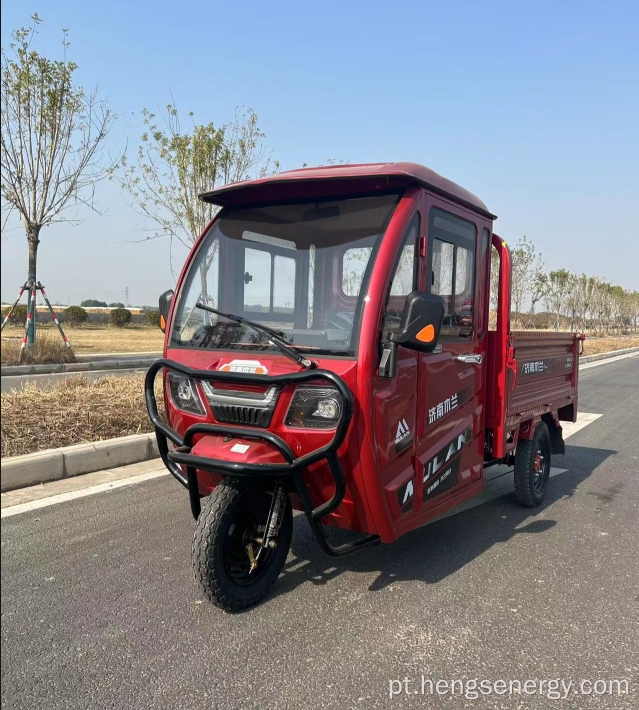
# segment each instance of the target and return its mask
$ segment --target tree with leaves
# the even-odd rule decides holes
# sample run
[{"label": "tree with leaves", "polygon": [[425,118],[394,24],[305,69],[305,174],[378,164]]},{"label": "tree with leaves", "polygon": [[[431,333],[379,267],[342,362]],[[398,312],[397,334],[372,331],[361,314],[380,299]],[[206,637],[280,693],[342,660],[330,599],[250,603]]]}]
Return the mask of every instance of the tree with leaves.
[{"label": "tree with leaves", "polygon": [[543,271],[539,270],[534,275],[530,296],[531,300],[530,311],[530,316],[534,315],[537,303],[544,299],[548,290],[548,276]]},{"label": "tree with leaves", "polygon": [[[41,19],[34,13],[31,27],[14,30],[8,51],[2,48],[1,71],[2,112],[1,117],[1,187],[3,216],[2,229],[4,233],[9,215],[17,213],[25,229],[28,246],[28,281],[35,282],[37,277],[37,255],[42,228],[57,222],[73,223],[76,219],[67,212],[70,208],[83,205],[95,210],[94,189],[97,182],[107,176],[110,166],[103,158],[104,142],[116,117],[99,97],[97,89],[87,92],[75,82],[74,75],[77,65],[65,57],[69,45],[67,31],[63,30],[63,60],[52,60],[37,52],[32,46]],[[29,333],[29,344],[33,344],[35,336],[35,319]]]},{"label": "tree with leaves", "polygon": [[[198,195],[225,184],[264,176],[280,166],[271,160],[264,143],[265,134],[258,127],[258,117],[252,109],[238,110],[232,121],[218,127],[212,122],[201,124],[195,123],[193,113],[188,113],[188,125],[184,126],[177,108],[171,103],[160,117],[146,109],[142,111],[144,128],[134,162],[129,162],[126,157],[113,175],[132,197],[138,212],[156,224],[147,239],[168,238],[172,249],[174,239],[189,250],[219,209],[213,204],[200,201]],[[202,299],[208,300],[207,274],[216,255],[216,249],[210,249],[201,266]]]},{"label": "tree with leaves", "polygon": [[494,245],[491,245],[491,261],[490,284],[490,296],[489,300],[491,309],[496,310],[498,305],[499,278],[500,260],[499,254]]},{"label": "tree with leaves", "polygon": [[521,319],[524,304],[532,292],[537,275],[543,272],[543,262],[533,243],[524,235],[511,250],[511,295],[514,314]]}]

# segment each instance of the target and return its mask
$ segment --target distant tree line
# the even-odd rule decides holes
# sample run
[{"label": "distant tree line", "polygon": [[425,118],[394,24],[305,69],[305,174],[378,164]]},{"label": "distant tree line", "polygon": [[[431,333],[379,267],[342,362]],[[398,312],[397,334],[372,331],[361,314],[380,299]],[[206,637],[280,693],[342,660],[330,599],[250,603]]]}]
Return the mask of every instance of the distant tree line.
[{"label": "distant tree line", "polygon": [[[542,257],[532,242],[524,235],[515,245],[510,247],[512,266],[512,318],[514,327],[526,328],[547,327],[602,334],[609,333],[638,332],[639,316],[639,291],[628,290],[599,277],[573,273],[564,268],[546,272]],[[491,307],[496,308],[499,257],[493,248],[491,286]],[[536,312],[540,305],[545,306],[546,316],[545,324]]]}]

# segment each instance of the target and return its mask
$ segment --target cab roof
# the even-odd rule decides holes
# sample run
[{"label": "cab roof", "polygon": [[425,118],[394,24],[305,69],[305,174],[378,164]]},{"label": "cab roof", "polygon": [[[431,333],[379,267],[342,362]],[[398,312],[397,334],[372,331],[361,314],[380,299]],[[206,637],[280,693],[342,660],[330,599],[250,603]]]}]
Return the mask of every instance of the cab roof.
[{"label": "cab roof", "polygon": [[387,163],[351,164],[295,169],[255,180],[232,183],[202,194],[198,197],[203,201],[225,207],[273,202],[280,200],[301,199],[341,194],[407,187],[417,184],[426,188],[492,220],[496,218],[478,197],[427,167],[412,162],[389,162]]}]

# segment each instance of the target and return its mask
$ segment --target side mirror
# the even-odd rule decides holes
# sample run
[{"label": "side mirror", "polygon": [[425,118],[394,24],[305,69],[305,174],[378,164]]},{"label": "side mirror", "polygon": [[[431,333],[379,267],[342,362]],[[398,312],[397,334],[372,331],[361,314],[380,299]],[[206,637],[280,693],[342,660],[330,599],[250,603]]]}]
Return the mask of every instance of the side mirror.
[{"label": "side mirror", "polygon": [[415,291],[407,296],[399,331],[390,336],[390,341],[405,346],[405,347],[427,353],[431,352],[436,348],[445,312],[445,303],[442,297],[423,292]]},{"label": "side mirror", "polygon": [[435,350],[443,321],[445,310],[445,302],[441,297],[426,293],[415,291],[407,296],[398,332],[391,334],[388,342],[384,344],[377,376],[384,378],[392,378],[396,377],[397,361],[397,349],[400,344],[405,347],[427,353]]},{"label": "side mirror", "polygon": [[165,332],[169,314],[174,294],[174,290],[168,290],[160,295],[159,300],[160,326],[162,332]]}]

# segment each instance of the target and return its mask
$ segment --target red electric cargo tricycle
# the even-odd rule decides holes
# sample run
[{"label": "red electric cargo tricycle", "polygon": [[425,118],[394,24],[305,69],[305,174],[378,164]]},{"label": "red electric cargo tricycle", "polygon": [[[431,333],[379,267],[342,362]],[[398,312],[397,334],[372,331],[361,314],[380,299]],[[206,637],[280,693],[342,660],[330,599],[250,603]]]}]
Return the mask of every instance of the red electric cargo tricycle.
[{"label": "red electric cargo tricycle", "polygon": [[[199,197],[222,208],[191,251],[174,293],[170,290],[160,298],[161,321],[166,333],[164,358],[152,365],[146,378],[146,400],[163,461],[173,476],[188,489],[192,512],[197,521],[193,550],[195,574],[208,599],[226,610],[240,610],[258,602],[276,581],[287,557],[292,533],[292,508],[303,511],[322,550],[336,557],[379,542],[389,543],[482,491],[484,470],[497,462],[514,465],[516,499],[525,506],[539,506],[549,482],[551,453],[565,453],[560,422],[576,420],[579,334],[510,332],[510,257],[505,243],[491,231],[495,217],[473,194],[426,168],[409,162],[300,169],[258,180],[231,184]],[[489,328],[491,248],[500,254],[496,328]],[[326,524],[364,533],[352,542],[334,547],[324,533]],[[153,383],[158,372],[163,372],[166,421],[158,412]]]}]

